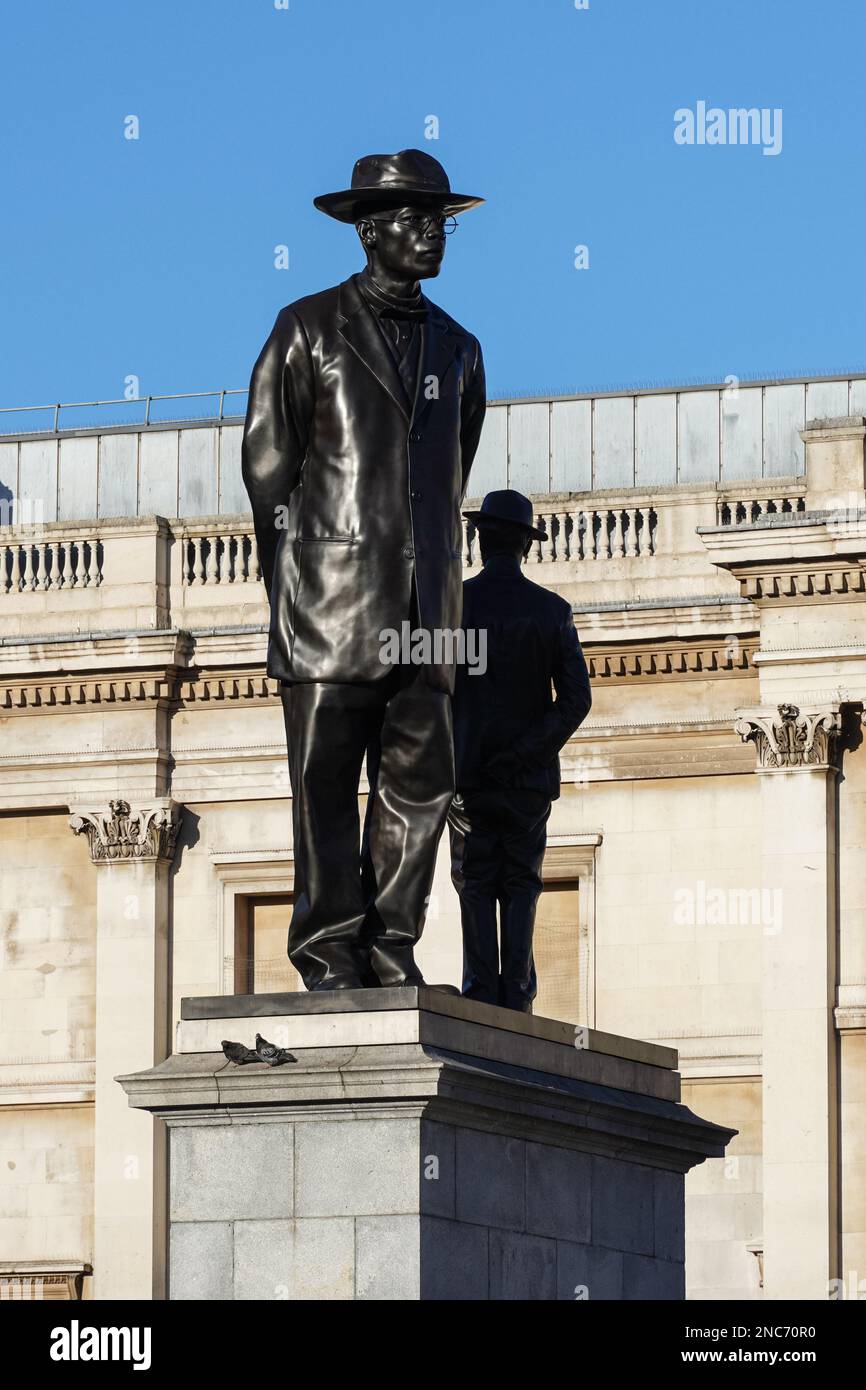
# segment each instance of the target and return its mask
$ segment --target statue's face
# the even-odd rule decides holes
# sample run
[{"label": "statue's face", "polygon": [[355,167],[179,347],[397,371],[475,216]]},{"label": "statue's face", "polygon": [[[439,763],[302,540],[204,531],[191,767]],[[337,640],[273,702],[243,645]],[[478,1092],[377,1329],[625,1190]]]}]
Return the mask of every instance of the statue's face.
[{"label": "statue's face", "polygon": [[400,278],[420,280],[438,275],[444,255],[445,245],[444,219],[435,211],[421,207],[406,206],[386,213],[378,213],[366,220],[360,228],[362,242],[383,269]]}]

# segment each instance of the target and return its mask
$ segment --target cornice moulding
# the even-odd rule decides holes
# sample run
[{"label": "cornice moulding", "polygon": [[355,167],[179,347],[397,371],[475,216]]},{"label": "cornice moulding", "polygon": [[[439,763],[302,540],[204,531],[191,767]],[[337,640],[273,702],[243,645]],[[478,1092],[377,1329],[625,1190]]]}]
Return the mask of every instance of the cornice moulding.
[{"label": "cornice moulding", "polygon": [[866,513],[846,518],[841,512],[835,521],[831,513],[821,516],[805,514],[787,520],[785,525],[753,523],[737,527],[698,528],[698,533],[706,546],[708,559],[738,579],[742,596],[755,602],[819,597],[832,599],[849,597],[866,592]]},{"label": "cornice moulding", "polygon": [[177,744],[172,746],[172,754],[187,760],[194,760],[201,756],[205,756],[212,761],[214,755],[221,756],[237,761],[239,754],[260,759],[265,758],[278,757],[285,762],[286,756],[286,748],[284,743],[275,742],[264,744],[253,743],[245,744]]},{"label": "cornice moulding", "polygon": [[67,710],[77,706],[113,705],[135,703],[154,705],[168,704],[173,698],[174,677],[163,675],[147,675],[139,673],[129,676],[112,676],[46,680],[14,683],[0,679],[0,711],[7,714],[40,710]]},{"label": "cornice moulding", "polygon": [[93,748],[87,745],[41,753],[12,753],[3,757],[3,767],[7,769],[34,765],[51,768],[60,768],[83,761],[90,763],[103,763],[111,765],[147,760],[152,761],[170,756],[169,749],[153,745]]},{"label": "cornice moulding", "polygon": [[849,1006],[838,1006],[834,1011],[834,1018],[836,1027],[839,1032],[866,1033],[866,1005],[853,1005]]},{"label": "cornice moulding", "polygon": [[781,603],[815,599],[848,602],[866,592],[866,575],[862,566],[822,561],[817,563],[729,566],[740,582],[743,597],[757,604],[775,602]]},{"label": "cornice moulding", "polygon": [[847,660],[866,656],[866,645],[858,644],[835,644],[828,646],[781,647],[762,646],[755,652],[754,661],[756,665],[770,665],[776,663],[790,664],[794,662],[803,664],[831,660]]},{"label": "cornice moulding", "polygon": [[663,724],[613,723],[588,729],[585,724],[561,754],[563,787],[571,784],[578,786],[598,781],[652,780],[709,775],[752,774],[753,761],[749,750],[742,748],[733,731],[734,717],[732,713],[728,719]]},{"label": "cornice moulding", "polygon": [[599,830],[588,830],[580,832],[555,834],[547,835],[547,845],[554,848],[592,848],[600,846],[603,842],[603,832]]},{"label": "cornice moulding", "polygon": [[155,642],[143,640],[131,633],[128,639],[97,642],[89,640],[80,644],[52,644],[45,646],[35,639],[16,648],[0,648],[0,684],[56,684],[73,681],[83,682],[108,679],[171,679],[191,665],[193,649],[191,641],[166,642],[163,638]]},{"label": "cornice moulding", "polygon": [[95,1063],[92,1059],[80,1060],[47,1059],[37,1060],[23,1058],[10,1060],[0,1065],[0,1105],[25,1105],[29,1106],[92,1103],[95,1095]]},{"label": "cornice moulding", "polygon": [[582,724],[567,746],[578,744],[588,738],[609,737],[620,737],[624,735],[643,736],[647,734],[675,734],[690,735],[696,733],[730,733],[737,712],[731,711],[730,715],[720,716],[707,712],[695,718],[663,721],[651,720],[608,720],[596,722],[588,720]]},{"label": "cornice moulding", "polygon": [[209,701],[260,701],[278,702],[280,697],[279,681],[266,675],[263,662],[254,670],[231,669],[226,671],[203,673],[197,668],[192,671],[171,665],[163,666],[160,671],[116,671],[12,680],[0,674],[0,713],[64,710],[72,707],[137,703],[166,706]]},{"label": "cornice moulding", "polygon": [[752,668],[752,659],[758,645],[758,636],[743,637],[731,633],[712,641],[684,641],[598,644],[587,642],[584,647],[591,678],[598,680],[646,680],[675,679],[716,678],[748,674]]},{"label": "cornice moulding", "polygon": [[267,863],[294,863],[294,853],[291,847],[252,849],[227,849],[211,847],[208,852],[212,864],[217,867],[227,866],[256,865]]},{"label": "cornice moulding", "polygon": [[863,416],[854,415],[835,417],[823,417],[807,420],[804,427],[798,431],[803,442],[819,442],[824,441],[833,442],[845,440],[862,440],[866,435],[866,423]]},{"label": "cornice moulding", "polygon": [[[114,538],[129,535],[158,535],[169,538],[178,524],[156,514],[115,518],[89,518],[59,521],[24,522],[0,527],[0,541],[8,542],[40,536],[47,538],[84,535],[101,538],[110,536]],[[3,442],[18,442],[14,440],[3,440]],[[106,433],[104,429],[96,432]]]},{"label": "cornice moulding", "polygon": [[723,625],[726,629],[732,623],[742,625],[747,631],[755,628],[754,612],[739,594],[685,596],[674,599],[631,600],[605,602],[601,604],[583,604],[572,598],[572,609],[581,629],[612,626],[618,630],[643,625],[655,629],[663,636],[678,634],[682,628],[690,631],[701,630],[705,624],[710,632],[718,632]]},{"label": "cornice moulding", "polygon": [[278,702],[280,698],[280,680],[267,676],[263,666],[256,671],[199,674],[182,676],[178,682],[176,697],[182,704],[191,704],[200,702],[248,700]]}]

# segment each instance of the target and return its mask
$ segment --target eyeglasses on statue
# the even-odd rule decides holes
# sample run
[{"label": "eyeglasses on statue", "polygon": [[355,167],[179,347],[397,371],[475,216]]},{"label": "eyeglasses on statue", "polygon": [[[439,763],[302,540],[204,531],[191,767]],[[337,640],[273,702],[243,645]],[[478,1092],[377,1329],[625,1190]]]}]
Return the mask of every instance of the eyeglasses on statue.
[{"label": "eyeglasses on statue", "polygon": [[426,214],[421,213],[397,217],[385,215],[371,218],[368,220],[386,222],[410,227],[422,234],[426,234],[431,225],[434,225],[447,236],[456,231],[458,224],[456,217],[439,214]]}]

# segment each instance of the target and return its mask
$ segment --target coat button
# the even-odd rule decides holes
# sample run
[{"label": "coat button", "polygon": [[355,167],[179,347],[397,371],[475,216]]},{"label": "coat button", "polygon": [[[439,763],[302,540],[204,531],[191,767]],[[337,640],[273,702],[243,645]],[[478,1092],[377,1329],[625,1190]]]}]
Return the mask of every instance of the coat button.
[{"label": "coat button", "polygon": [[415,552],[412,547],[407,545],[403,549],[403,556],[407,559],[414,559]]},{"label": "coat button", "polygon": [[421,490],[413,490],[410,495],[412,500],[418,501],[422,500],[423,495]]},{"label": "coat button", "polygon": [[420,442],[422,435],[417,431],[413,431],[409,437],[411,442]]}]

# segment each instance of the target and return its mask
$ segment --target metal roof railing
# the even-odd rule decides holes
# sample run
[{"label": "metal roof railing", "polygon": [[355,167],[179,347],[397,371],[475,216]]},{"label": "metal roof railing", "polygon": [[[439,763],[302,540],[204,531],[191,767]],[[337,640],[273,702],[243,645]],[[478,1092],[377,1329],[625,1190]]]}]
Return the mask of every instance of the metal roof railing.
[{"label": "metal roof railing", "polygon": [[[234,396],[247,396],[245,387],[217,391],[180,393],[108,400],[52,404],[28,407],[0,407],[0,436],[44,433],[121,424],[131,425],[140,424],[142,428],[172,420],[212,420],[217,423],[227,419],[236,419],[245,415],[245,408],[236,412],[226,411],[226,398]],[[154,417],[154,405],[170,401],[200,400],[210,399],[215,403],[212,411],[181,415],[176,411],[158,422]],[[102,419],[85,422],[80,417],[73,423],[64,423],[61,416],[63,411],[102,411],[114,407],[130,408],[130,416],[119,420]],[[21,429],[19,422],[22,417],[44,416],[51,411],[51,423],[37,424],[34,420],[34,427]],[[15,417],[14,428],[5,428],[7,416]],[[135,416],[132,407],[144,407],[141,419]]]},{"label": "metal roof railing", "polygon": [[[236,411],[226,410],[227,397],[247,397],[246,387],[213,391],[189,392],[99,401],[48,404],[29,407],[0,407],[0,438],[58,434],[80,430],[96,431],[119,426],[145,429],[152,425],[220,423],[225,420],[238,421],[247,413],[245,400]],[[722,381],[692,379],[686,382],[661,382],[568,392],[496,393],[488,397],[488,405],[501,407],[548,402],[599,401],[613,397],[633,398],[656,395],[687,396],[691,394],[712,391],[728,394],[733,385],[744,390],[799,385],[814,386],[836,382],[866,381],[865,367],[857,370],[821,374],[730,377]],[[174,406],[169,412],[164,403],[211,400],[215,405],[211,411],[185,414]],[[68,411],[91,412],[91,417],[66,424],[61,416]],[[127,412],[121,418],[96,417],[97,413],[120,408]],[[45,424],[30,423],[34,417],[44,417],[51,413]]]}]

